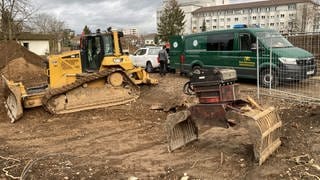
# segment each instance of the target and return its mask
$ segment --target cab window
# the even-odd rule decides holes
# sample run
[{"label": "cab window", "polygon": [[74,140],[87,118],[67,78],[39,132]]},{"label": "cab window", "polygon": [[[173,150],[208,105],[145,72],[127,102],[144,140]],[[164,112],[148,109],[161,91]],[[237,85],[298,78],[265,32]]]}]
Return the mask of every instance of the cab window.
[{"label": "cab window", "polygon": [[241,51],[249,51],[251,46],[250,34],[240,34],[240,42],[239,47]]},{"label": "cab window", "polygon": [[136,51],[135,55],[142,56],[140,55],[145,55],[146,53],[146,49],[140,49]]},{"label": "cab window", "polygon": [[106,56],[111,55],[113,55],[114,51],[113,39],[111,35],[106,35],[108,36],[103,36],[104,41],[105,53]]},{"label": "cab window", "polygon": [[240,34],[239,35],[239,40],[240,38],[239,45],[239,50],[244,51],[250,51],[252,47],[252,44],[256,43],[256,38],[248,33],[242,33]]}]

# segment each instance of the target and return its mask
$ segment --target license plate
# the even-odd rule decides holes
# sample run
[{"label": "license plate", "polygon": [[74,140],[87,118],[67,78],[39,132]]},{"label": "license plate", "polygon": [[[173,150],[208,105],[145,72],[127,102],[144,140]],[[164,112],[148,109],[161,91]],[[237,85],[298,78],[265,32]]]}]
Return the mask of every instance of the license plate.
[{"label": "license plate", "polygon": [[307,71],[307,75],[313,75],[314,74],[314,70],[310,71]]}]

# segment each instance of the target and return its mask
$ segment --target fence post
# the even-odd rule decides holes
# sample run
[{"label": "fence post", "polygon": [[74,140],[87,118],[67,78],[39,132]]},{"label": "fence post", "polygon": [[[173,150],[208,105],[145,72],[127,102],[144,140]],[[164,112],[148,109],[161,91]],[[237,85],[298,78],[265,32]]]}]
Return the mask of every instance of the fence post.
[{"label": "fence post", "polygon": [[257,65],[256,63],[257,73],[257,98],[260,102],[260,74],[259,70],[260,72],[259,57],[259,39],[257,36],[256,41],[256,46],[257,50],[256,48],[257,54],[256,52],[257,56],[257,63],[256,61]]},{"label": "fence post", "polygon": [[273,78],[275,78],[271,76],[272,74],[271,75],[272,71],[272,51],[273,51],[272,47],[273,49],[272,45],[273,41],[272,43],[273,36],[271,33],[270,38],[270,54],[269,69],[269,76],[270,74],[269,81],[269,93],[271,93],[272,84],[271,81],[271,77]]}]

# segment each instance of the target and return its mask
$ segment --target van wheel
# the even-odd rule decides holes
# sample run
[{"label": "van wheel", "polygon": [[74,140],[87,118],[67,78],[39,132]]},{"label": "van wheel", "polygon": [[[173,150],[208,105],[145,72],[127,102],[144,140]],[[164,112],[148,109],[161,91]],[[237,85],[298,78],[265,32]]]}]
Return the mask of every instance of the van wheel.
[{"label": "van wheel", "polygon": [[146,71],[149,73],[153,72],[153,68],[151,63],[149,62],[147,62],[146,67]]},{"label": "van wheel", "polygon": [[192,69],[192,73],[195,74],[200,74],[201,72],[201,67],[199,66],[194,66]]},{"label": "van wheel", "polygon": [[272,87],[274,88],[275,87],[279,85],[279,78],[275,70],[273,69],[272,69],[270,74],[270,69],[263,69],[262,71],[261,69],[260,76],[260,85],[267,88],[271,86]]}]

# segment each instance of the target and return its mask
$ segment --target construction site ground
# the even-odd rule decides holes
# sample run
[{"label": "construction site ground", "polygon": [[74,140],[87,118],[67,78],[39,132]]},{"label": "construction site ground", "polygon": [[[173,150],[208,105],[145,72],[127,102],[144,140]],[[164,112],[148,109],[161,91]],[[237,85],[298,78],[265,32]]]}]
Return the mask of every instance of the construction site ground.
[{"label": "construction site ground", "polygon": [[[188,79],[177,74],[169,74],[163,78],[156,74],[152,74],[152,77],[159,78],[160,82],[158,86],[141,86],[141,96],[137,101],[129,104],[108,108],[92,110],[62,115],[51,115],[42,108],[25,110],[23,118],[14,124],[9,123],[3,103],[1,103],[0,114],[0,179],[11,179],[8,175],[30,179],[127,179],[132,176],[141,179],[180,179],[185,173],[193,179],[315,179],[320,176],[320,108],[314,105],[304,104],[293,101],[263,97],[263,104],[276,106],[283,121],[282,136],[282,146],[261,166],[254,162],[252,146],[247,130],[240,127],[226,129],[220,128],[213,128],[206,131],[200,128],[201,135],[199,140],[169,154],[167,147],[166,133],[164,129],[164,123],[168,113],[161,110],[151,110],[150,107],[155,104],[161,103],[171,107],[189,98],[181,92],[183,85]],[[255,82],[240,81],[243,96],[249,95],[256,98]],[[1,102],[5,101],[1,93]]]}]

